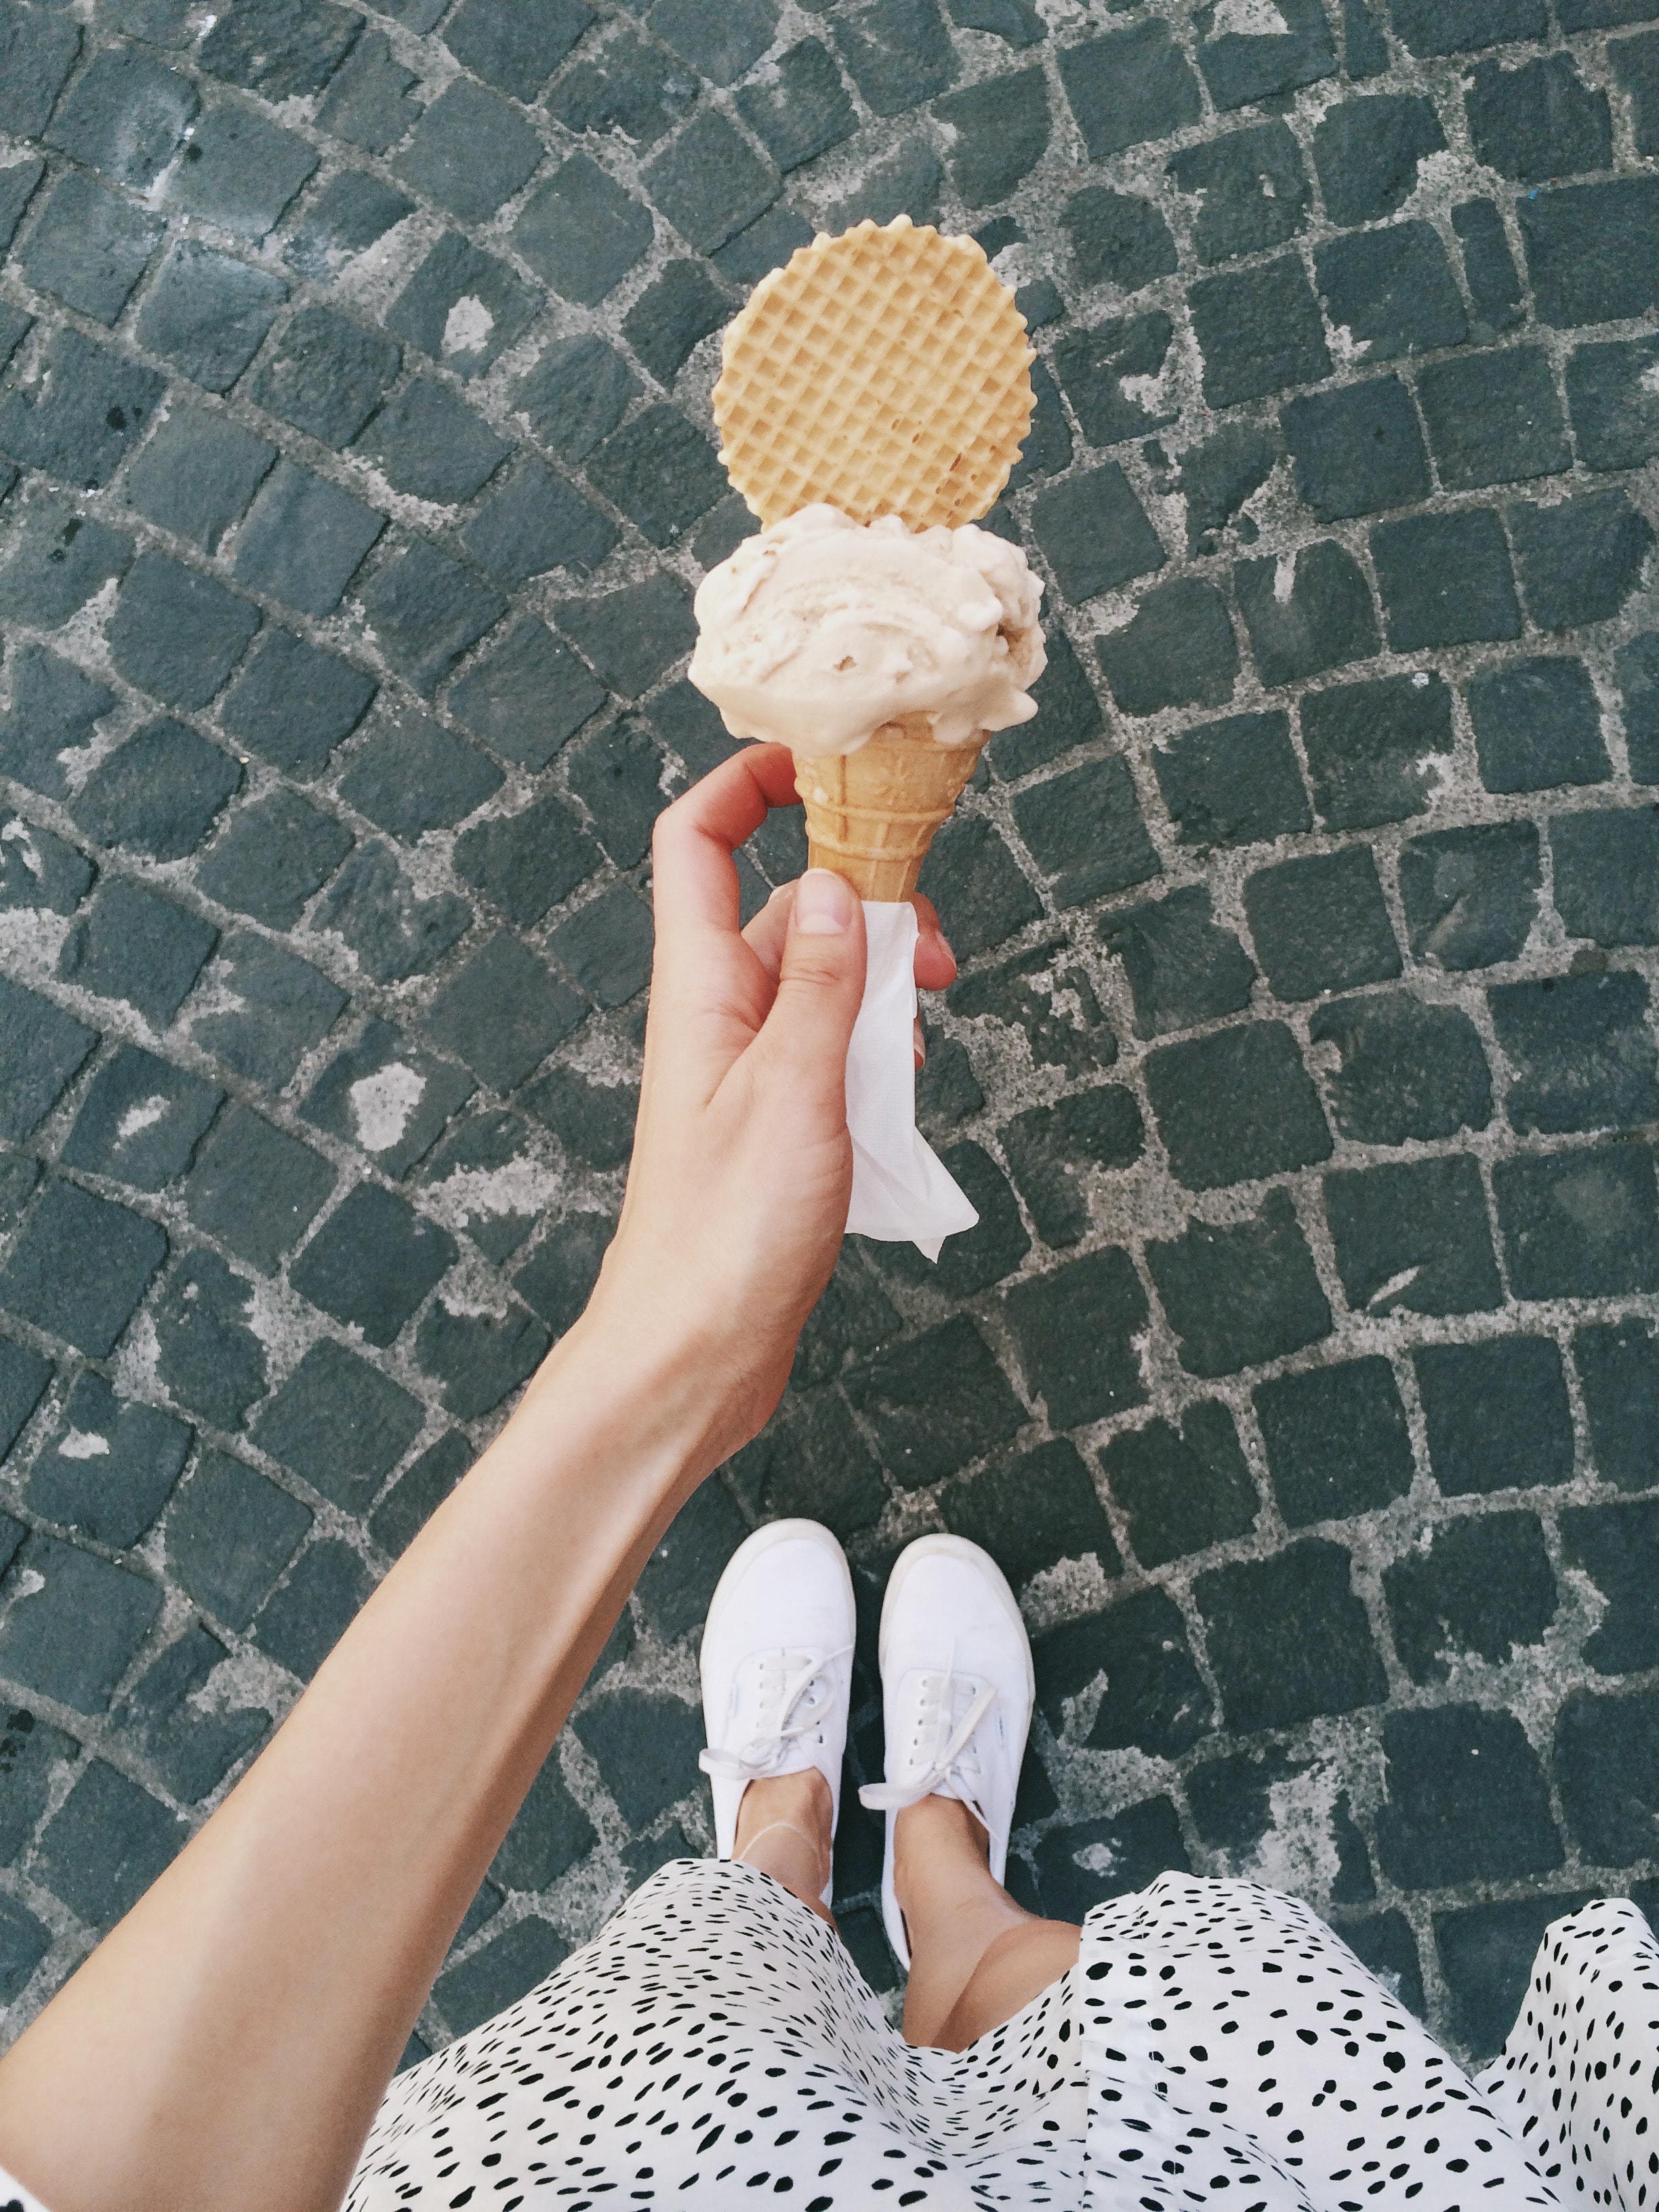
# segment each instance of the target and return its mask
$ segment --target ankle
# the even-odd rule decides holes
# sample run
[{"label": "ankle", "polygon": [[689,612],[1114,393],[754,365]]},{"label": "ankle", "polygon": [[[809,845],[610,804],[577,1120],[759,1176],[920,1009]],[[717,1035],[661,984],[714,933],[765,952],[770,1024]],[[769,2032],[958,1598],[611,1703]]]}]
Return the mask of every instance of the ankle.
[{"label": "ankle", "polygon": [[823,1775],[816,1768],[750,1782],[738,1808],[733,1856],[744,1858],[750,1844],[768,1827],[779,1826],[793,1831],[823,1858],[826,1877],[832,1848],[832,1804],[830,1789]]},{"label": "ankle", "polygon": [[989,1872],[989,1840],[986,1830],[961,1802],[930,1796],[896,1814],[894,1835],[894,1880],[896,1894],[908,1921],[932,1911],[950,1911],[1005,1894]]}]

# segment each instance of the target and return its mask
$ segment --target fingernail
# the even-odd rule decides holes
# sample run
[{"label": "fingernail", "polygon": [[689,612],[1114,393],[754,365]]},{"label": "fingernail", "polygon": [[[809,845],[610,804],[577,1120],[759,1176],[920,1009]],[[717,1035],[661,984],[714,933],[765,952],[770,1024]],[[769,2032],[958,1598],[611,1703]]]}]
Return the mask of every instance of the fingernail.
[{"label": "fingernail", "polygon": [[842,878],[826,869],[811,869],[799,880],[794,908],[794,924],[799,933],[808,934],[836,934],[844,933],[851,924],[853,892]]}]

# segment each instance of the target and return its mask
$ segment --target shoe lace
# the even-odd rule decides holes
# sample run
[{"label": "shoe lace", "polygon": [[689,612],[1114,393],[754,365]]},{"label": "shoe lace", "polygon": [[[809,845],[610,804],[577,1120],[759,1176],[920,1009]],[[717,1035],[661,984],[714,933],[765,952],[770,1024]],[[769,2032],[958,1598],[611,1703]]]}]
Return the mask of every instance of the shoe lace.
[{"label": "shoe lace", "polygon": [[991,1832],[977,1786],[983,1774],[973,1742],[980,1726],[994,1705],[998,1693],[994,1685],[984,1685],[969,1700],[960,1720],[947,1731],[946,1714],[956,1700],[951,1693],[961,1678],[951,1674],[932,1678],[925,1687],[915,1741],[919,1743],[931,1721],[937,1746],[929,1761],[906,1779],[862,1785],[859,1800],[866,1808],[883,1812],[903,1810],[932,1794],[955,1796]]},{"label": "shoe lace", "polygon": [[[820,1705],[835,1693],[829,1672],[836,1662],[851,1654],[850,1644],[830,1652],[810,1654],[792,1673],[783,1673],[775,1697],[770,1694],[773,1676],[763,1662],[762,1711],[754,1733],[743,1747],[705,1747],[699,1754],[700,1769],[713,1778],[748,1782],[776,1774],[793,1742],[814,1729]],[[776,1662],[781,1668],[787,1663],[787,1654],[780,1654]]]}]

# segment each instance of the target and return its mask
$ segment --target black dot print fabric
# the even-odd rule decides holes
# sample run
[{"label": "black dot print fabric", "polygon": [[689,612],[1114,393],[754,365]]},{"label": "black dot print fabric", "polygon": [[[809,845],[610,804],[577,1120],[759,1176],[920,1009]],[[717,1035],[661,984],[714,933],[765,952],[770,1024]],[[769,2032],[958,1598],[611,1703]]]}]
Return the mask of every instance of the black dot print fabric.
[{"label": "black dot print fabric", "polygon": [[688,1859],[660,1869],[595,1939],[517,2004],[397,2079],[380,2109],[345,2212],[511,2212],[527,2203],[578,2212],[626,2206],[728,2207],[784,2197],[797,2212],[922,2204],[939,2212],[1045,2206],[1076,2212],[1168,2212],[1202,2204],[1243,2212],[1457,2212],[1587,2203],[1632,2212],[1654,2203],[1650,2122],[1659,2118],[1659,1948],[1633,1906],[1601,1903],[1549,1929],[1527,2004],[1498,2062],[1473,2081],[1305,1905],[1255,1884],[1168,1875],[1088,1915],[1078,1966],[1011,2021],[960,2054],[910,2048],[896,2035],[832,1931],[767,1877],[742,1866]]}]

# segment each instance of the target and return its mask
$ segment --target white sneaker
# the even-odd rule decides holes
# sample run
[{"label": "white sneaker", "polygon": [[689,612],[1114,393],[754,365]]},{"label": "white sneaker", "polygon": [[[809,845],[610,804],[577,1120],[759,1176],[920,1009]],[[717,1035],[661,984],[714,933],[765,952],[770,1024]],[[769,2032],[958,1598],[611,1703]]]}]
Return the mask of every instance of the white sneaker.
[{"label": "white sneaker", "polygon": [[961,1801],[988,1832],[992,1877],[1004,1880],[1015,1797],[1034,1702],[1034,1676],[1026,1630],[1011,1588],[988,1553],[963,1537],[933,1534],[912,1543],[897,1559],[888,1583],[880,1626],[879,1660],[884,1711],[886,1780],[861,1789],[860,1802],[887,1814],[882,1890],[884,1921],[895,1954],[908,1970],[909,1948],[894,1888],[894,1843],[896,1814],[930,1795]]},{"label": "white sneaker", "polygon": [[[738,1806],[750,1781],[817,1768],[829,1784],[832,1806],[831,1833],[838,1814],[842,1762],[848,1723],[855,1614],[851,1575],[842,1549],[828,1529],[806,1519],[770,1522],[747,1539],[729,1560],[711,1601],[700,1650],[702,1698],[708,1746],[699,1761],[711,1780],[718,1856],[733,1857]],[[822,1893],[826,1906],[830,1901],[833,1877]]]}]

